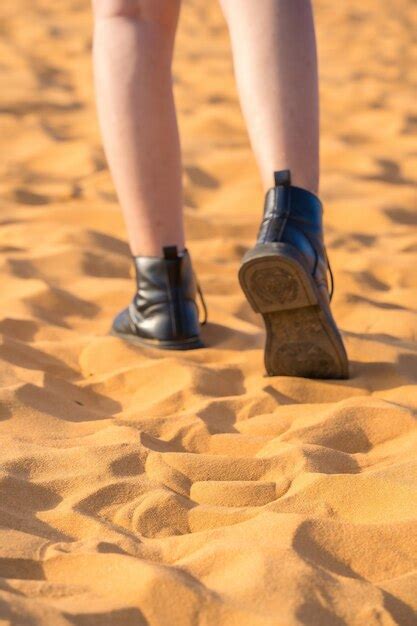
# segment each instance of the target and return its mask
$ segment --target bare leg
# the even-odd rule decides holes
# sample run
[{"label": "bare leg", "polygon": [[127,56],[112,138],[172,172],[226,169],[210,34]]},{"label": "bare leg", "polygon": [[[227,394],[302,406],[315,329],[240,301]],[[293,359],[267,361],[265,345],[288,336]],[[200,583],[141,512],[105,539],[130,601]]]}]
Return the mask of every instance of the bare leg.
[{"label": "bare leg", "polygon": [[258,162],[265,189],[271,187],[273,170],[291,169],[293,184],[317,194],[319,181],[319,151],[318,90],[316,48],[313,15],[310,0],[220,0],[228,23],[232,45],[237,83],[252,145]]},{"label": "bare leg", "polygon": [[95,20],[94,39],[94,64],[98,111],[105,149],[125,219],[133,255],[160,256],[164,245],[177,245],[180,250],[184,248],[180,145],[172,89],[171,64],[180,0],[93,0]]}]

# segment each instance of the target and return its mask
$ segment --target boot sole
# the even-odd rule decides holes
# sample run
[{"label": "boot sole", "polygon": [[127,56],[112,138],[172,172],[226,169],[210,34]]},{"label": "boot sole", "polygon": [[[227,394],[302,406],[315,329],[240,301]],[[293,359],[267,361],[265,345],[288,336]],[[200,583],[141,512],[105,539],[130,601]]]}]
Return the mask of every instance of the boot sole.
[{"label": "boot sole", "polygon": [[305,267],[303,257],[293,246],[281,243],[259,244],[245,255],[239,271],[239,282],[248,301],[254,311],[262,314],[266,328],[265,367],[268,375],[273,376],[277,375],[324,379],[344,379],[349,377],[348,360],[342,339],[331,314],[329,306],[325,303],[313,278]]},{"label": "boot sole", "polygon": [[111,328],[109,335],[117,337],[126,341],[133,345],[141,347],[149,347],[164,350],[181,350],[181,351],[201,348],[205,347],[203,343],[199,337],[191,338],[178,341],[165,341],[154,339],[149,339],[141,338],[137,336],[125,333],[121,333]]}]

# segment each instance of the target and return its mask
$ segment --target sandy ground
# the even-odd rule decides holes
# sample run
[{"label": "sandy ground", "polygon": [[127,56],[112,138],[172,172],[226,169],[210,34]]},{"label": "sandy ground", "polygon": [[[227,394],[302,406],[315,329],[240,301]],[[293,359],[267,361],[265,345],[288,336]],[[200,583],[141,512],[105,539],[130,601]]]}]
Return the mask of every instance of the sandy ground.
[{"label": "sandy ground", "polygon": [[411,0],[316,0],[322,82],[322,187],[329,250],[336,275],[335,315],[343,331],[352,365],[352,379],[340,382],[263,377],[263,329],[239,290],[236,273],[241,255],[254,239],[263,200],[236,97],[226,30],[216,2],[185,0],[174,70],[184,151],[187,226],[190,246],[210,310],[210,323],[203,333],[209,348],[184,355],[132,348],[106,334],[113,316],[132,296],[131,264],[122,221],[100,146],[91,88],[91,20],[88,0],[2,0],[0,11],[1,290],[0,403],[0,624],[56,626],[230,626],[384,626],[417,624],[417,435],[414,411],[417,407],[416,302],[417,272],[416,200],[417,154],[415,3]]}]

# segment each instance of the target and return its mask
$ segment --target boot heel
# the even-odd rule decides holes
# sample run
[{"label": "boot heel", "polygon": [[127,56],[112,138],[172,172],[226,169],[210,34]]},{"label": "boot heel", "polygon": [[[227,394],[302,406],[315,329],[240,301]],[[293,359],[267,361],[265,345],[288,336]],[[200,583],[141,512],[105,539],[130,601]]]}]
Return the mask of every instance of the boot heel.
[{"label": "boot heel", "polygon": [[265,251],[260,251],[247,260],[243,262],[239,272],[239,279],[241,287],[254,311],[262,314],[280,310],[285,310],[315,305],[318,301],[313,285],[301,264],[297,259],[287,253],[283,255],[284,250],[279,252],[275,249],[265,255]]}]

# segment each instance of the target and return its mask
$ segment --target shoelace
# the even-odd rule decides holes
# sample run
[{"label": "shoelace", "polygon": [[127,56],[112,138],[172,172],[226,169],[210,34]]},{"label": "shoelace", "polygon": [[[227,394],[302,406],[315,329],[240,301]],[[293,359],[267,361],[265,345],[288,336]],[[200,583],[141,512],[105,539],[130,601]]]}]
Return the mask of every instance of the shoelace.
[{"label": "shoelace", "polygon": [[196,277],[195,278],[197,290],[202,307],[203,308],[204,318],[200,323],[203,326],[207,323],[208,319],[208,312],[206,304],[201,287]]},{"label": "shoelace", "polygon": [[328,269],[330,278],[330,284],[329,299],[331,303],[333,297],[335,284],[333,272],[330,263],[327,253],[326,249],[325,251],[325,256]]},{"label": "shoelace", "polygon": [[[329,275],[330,279],[329,302],[331,302],[333,297],[335,284],[333,271],[331,267],[329,258],[327,254],[326,248],[324,246],[324,252],[327,268]],[[318,255],[314,243],[310,237],[305,233],[303,233],[310,243],[314,252],[316,257],[316,261],[315,266],[313,272],[313,277],[316,271],[318,260]]]}]

